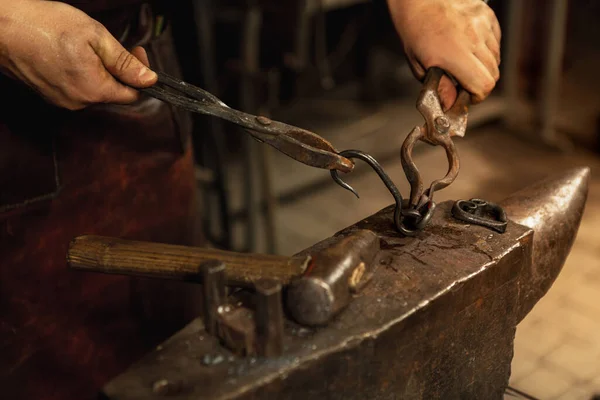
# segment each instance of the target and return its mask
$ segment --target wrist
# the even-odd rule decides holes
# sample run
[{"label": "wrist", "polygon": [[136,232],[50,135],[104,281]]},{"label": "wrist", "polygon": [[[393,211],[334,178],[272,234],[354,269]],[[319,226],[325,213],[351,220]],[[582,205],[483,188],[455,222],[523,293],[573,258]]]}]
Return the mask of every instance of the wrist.
[{"label": "wrist", "polygon": [[18,1],[6,0],[0,0],[0,65],[4,67],[8,66],[10,62],[10,56],[23,40],[27,40],[22,36],[28,36],[23,32],[23,28],[31,24],[28,11],[44,0],[22,0]]}]

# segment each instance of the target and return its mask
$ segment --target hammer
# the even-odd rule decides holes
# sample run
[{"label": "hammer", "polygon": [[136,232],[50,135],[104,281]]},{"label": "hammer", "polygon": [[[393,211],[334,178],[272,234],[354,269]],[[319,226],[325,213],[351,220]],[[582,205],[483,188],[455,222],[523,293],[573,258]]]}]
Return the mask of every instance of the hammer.
[{"label": "hammer", "polygon": [[359,230],[337,240],[331,245],[313,253],[289,257],[276,255],[242,253],[205,248],[201,248],[87,235],[77,237],[71,241],[67,254],[67,265],[74,270],[176,280],[202,283],[201,265],[217,260],[225,264],[225,281],[228,286],[254,288],[256,282],[264,278],[269,278],[289,287],[286,299],[286,305],[293,318],[301,324],[310,325],[324,324],[351,302],[352,296],[364,286],[370,278],[375,257],[380,248],[379,237],[371,231]]}]

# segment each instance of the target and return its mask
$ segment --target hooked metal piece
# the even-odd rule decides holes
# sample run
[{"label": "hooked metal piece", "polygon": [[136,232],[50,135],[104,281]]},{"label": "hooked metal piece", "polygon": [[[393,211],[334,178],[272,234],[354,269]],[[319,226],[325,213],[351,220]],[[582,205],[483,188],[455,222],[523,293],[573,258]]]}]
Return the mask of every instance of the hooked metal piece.
[{"label": "hooked metal piece", "polygon": [[[414,236],[427,225],[433,214],[436,205],[431,201],[426,201],[414,208],[408,209],[403,209],[404,201],[400,192],[395,184],[383,169],[379,162],[370,155],[358,150],[346,150],[339,153],[340,156],[350,159],[357,158],[367,163],[378,175],[395,200],[394,221],[395,226],[399,232],[406,236]],[[333,179],[336,183],[345,189],[350,191],[359,197],[355,189],[340,178],[338,170],[331,170],[330,172]]]},{"label": "hooked metal piece", "polygon": [[[423,127],[415,127],[406,138],[401,149],[401,158],[403,169],[411,187],[409,202],[409,208],[417,208],[419,203],[423,203],[427,200],[432,201],[434,192],[450,185],[457,177],[460,167],[459,158],[452,137],[456,136],[463,137],[466,130],[470,94],[466,90],[461,89],[454,104],[450,110],[444,112],[437,90],[444,71],[436,67],[432,67],[428,71],[423,88],[417,102],[417,108],[424,118],[426,122]],[[445,149],[449,165],[447,173],[444,178],[433,181],[431,185],[427,190],[423,192],[423,180],[413,159],[412,154],[415,144],[420,140],[434,146],[441,146]]]},{"label": "hooked metal piece", "polygon": [[[377,160],[376,160],[370,155],[358,150],[346,150],[339,153],[340,156],[350,159],[355,158],[362,160],[370,166],[379,176],[388,190],[392,195],[395,201],[394,222],[395,226],[399,229],[403,228],[402,219],[402,209],[403,199],[400,192],[394,183],[384,170]],[[351,191],[358,199],[359,195],[352,187],[341,179],[337,170],[331,170],[330,172],[333,179],[336,183],[345,189]]]},{"label": "hooked metal piece", "polygon": [[507,223],[507,215],[501,206],[481,199],[472,199],[468,201],[464,200],[456,201],[452,209],[452,213],[455,218],[464,222],[482,226],[492,229],[500,233],[504,233],[506,231]]}]

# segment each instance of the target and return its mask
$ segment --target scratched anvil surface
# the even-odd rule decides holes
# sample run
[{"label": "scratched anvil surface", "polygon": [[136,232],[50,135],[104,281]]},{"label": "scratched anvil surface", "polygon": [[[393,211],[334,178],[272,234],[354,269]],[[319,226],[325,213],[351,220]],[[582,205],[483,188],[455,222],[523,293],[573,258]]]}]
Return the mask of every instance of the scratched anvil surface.
[{"label": "scratched anvil surface", "polygon": [[339,235],[345,235],[357,229],[369,229],[381,236],[381,248],[373,279],[356,297],[353,302],[327,326],[310,330],[285,320],[284,356],[268,359],[236,357],[205,332],[201,318],[196,320],[103,388],[104,395],[112,400],[165,399],[164,395],[153,389],[158,382],[168,381],[176,390],[168,395],[168,399],[366,399],[421,399],[436,398],[501,399],[509,378],[515,328],[518,322],[520,272],[530,267],[533,230],[511,222],[503,235],[482,227],[468,225],[451,218],[452,201],[439,204],[430,225],[416,238],[401,237],[392,226],[392,208],[386,208],[307,250],[312,251],[326,246]]}]

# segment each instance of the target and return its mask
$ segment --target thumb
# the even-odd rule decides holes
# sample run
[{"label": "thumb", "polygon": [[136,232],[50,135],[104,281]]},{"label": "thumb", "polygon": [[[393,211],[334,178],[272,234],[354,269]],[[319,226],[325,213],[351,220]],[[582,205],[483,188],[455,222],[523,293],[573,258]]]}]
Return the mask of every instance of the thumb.
[{"label": "thumb", "polygon": [[[135,56],[129,52],[111,35],[107,32],[103,39],[99,41],[94,49],[102,61],[106,69],[119,81],[127,85],[140,88],[153,85],[157,79],[157,75]],[[141,55],[139,49],[135,52],[143,57],[145,54]]]}]

